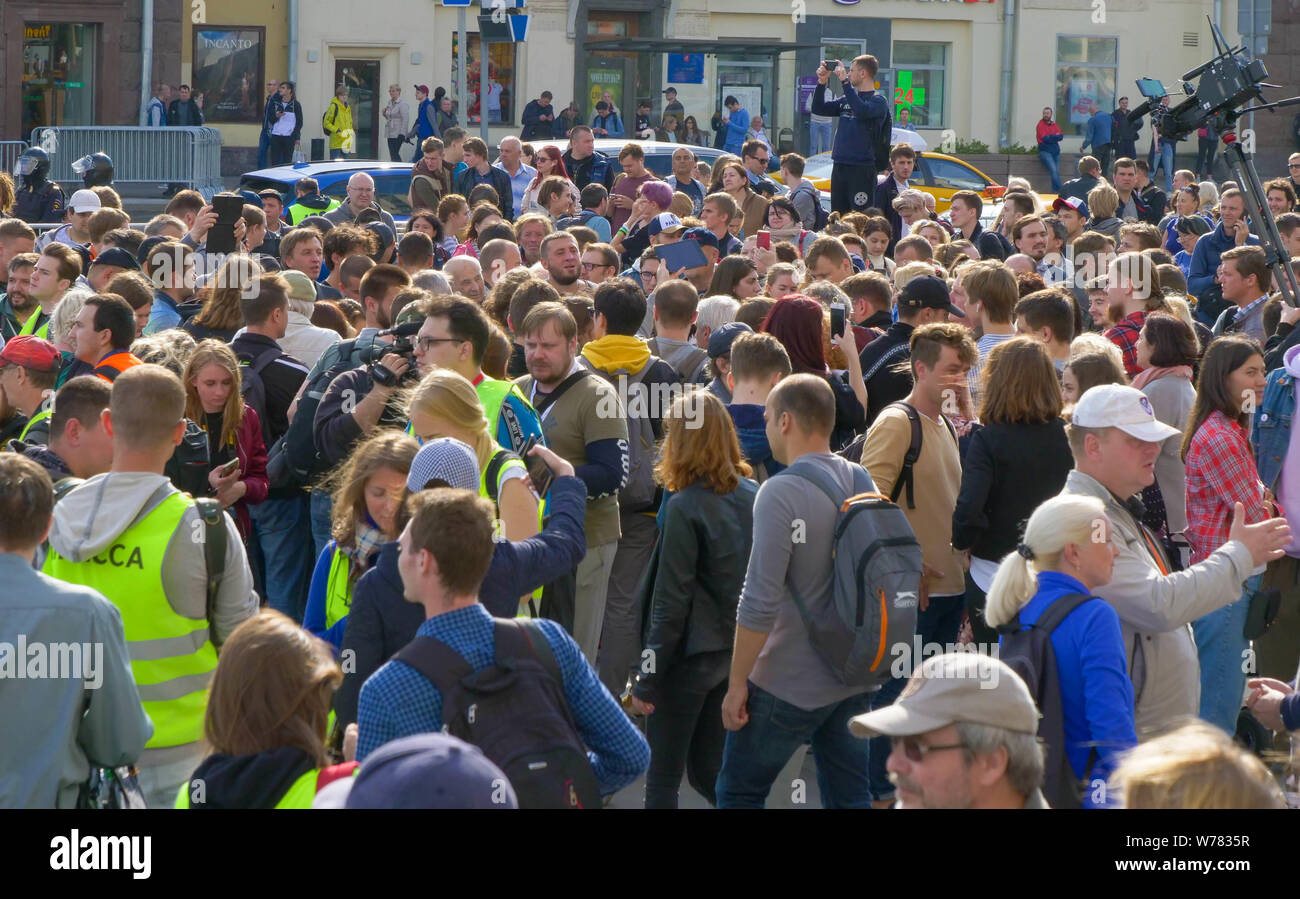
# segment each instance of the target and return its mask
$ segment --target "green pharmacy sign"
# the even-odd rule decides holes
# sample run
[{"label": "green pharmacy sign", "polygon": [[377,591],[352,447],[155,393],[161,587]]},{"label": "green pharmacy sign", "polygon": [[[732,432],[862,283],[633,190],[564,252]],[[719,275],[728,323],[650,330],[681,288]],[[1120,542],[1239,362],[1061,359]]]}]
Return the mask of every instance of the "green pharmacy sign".
[{"label": "green pharmacy sign", "polygon": [[925,87],[913,85],[913,73],[909,71],[899,71],[894,91],[894,102],[896,107],[919,108],[925,108]]}]

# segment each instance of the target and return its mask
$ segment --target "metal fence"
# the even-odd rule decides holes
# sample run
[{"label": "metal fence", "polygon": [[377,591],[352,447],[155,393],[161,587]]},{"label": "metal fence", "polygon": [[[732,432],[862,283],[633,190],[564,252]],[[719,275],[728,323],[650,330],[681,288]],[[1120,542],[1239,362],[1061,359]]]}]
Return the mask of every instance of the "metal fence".
[{"label": "metal fence", "polygon": [[216,128],[205,127],[58,126],[37,128],[32,132],[31,143],[45,148],[51,157],[50,179],[61,182],[80,182],[80,176],[72,170],[72,163],[86,155],[97,152],[107,153],[114,161],[114,184],[175,184],[193,188],[207,197],[224,189],[220,168],[221,134]]},{"label": "metal fence", "polygon": [[18,157],[30,146],[24,141],[0,141],[0,171],[12,173]]}]

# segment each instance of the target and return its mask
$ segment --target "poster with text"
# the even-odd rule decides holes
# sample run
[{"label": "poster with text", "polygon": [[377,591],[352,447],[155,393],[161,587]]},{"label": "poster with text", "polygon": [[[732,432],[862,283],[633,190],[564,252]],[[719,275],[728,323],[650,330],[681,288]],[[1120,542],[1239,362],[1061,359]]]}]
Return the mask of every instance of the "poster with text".
[{"label": "poster with text", "polygon": [[209,27],[195,28],[194,35],[192,89],[195,100],[202,96],[202,109],[206,123],[261,123],[264,97],[262,89],[265,60],[265,28],[246,26],[217,28]]}]

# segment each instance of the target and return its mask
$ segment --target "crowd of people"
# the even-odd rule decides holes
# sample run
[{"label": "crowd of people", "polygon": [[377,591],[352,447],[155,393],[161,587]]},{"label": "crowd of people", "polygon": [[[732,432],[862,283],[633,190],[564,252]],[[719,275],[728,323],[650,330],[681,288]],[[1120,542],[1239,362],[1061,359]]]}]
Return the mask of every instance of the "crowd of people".
[{"label": "crowd of people", "polygon": [[[522,140],[504,138],[496,166],[483,142],[450,123],[422,137],[404,225],[376,204],[374,180],[358,172],[334,205],[305,177],[293,193],[246,193],[231,252],[218,252],[214,202],[186,190],[139,228],[107,185],[74,194],[63,227],[39,234],[17,217],[1,220],[0,563],[11,579],[0,606],[0,666],[0,719],[17,725],[0,744],[0,806],[70,807],[96,803],[104,778],[160,807],[594,807],[644,776],[645,807],[677,808],[682,780],[715,807],[759,807],[808,744],[824,807],[1279,807],[1290,771],[1271,770],[1232,736],[1262,751],[1300,725],[1293,605],[1300,552],[1284,510],[1300,506],[1300,444],[1292,434],[1300,310],[1282,303],[1236,187],[1176,172],[1173,198],[1151,185],[1145,160],[1085,158],[1050,208],[1015,178],[989,227],[980,193],[960,191],[946,211],[910,182],[917,152],[897,143],[879,180],[869,153],[837,182],[863,210],[823,214],[796,153],[780,157],[785,191],[765,177],[771,148],[735,129],[734,153],[707,167],[683,144],[666,180],[649,172],[636,142],[609,158],[592,147],[600,126],[572,125],[567,152],[537,136],[530,176]],[[813,104],[824,115],[875,116],[857,90],[874,72],[871,58],[836,67],[845,95]],[[1271,209],[1292,253],[1300,255],[1295,177],[1268,182]],[[34,647],[85,647],[79,675],[31,675]],[[869,645],[869,669],[843,647]],[[847,541],[874,533],[887,549]]]}]

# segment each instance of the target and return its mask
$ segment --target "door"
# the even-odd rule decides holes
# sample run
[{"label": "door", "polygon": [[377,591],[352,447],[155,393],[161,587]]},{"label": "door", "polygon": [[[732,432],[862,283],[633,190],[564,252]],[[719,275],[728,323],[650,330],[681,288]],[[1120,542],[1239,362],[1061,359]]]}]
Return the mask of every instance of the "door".
[{"label": "door", "polygon": [[336,59],[334,85],[347,84],[349,92],[349,101],[353,108],[353,125],[355,132],[355,147],[349,155],[361,159],[380,159],[379,148],[382,142],[379,128],[380,96],[387,96],[380,88],[380,59]]}]

